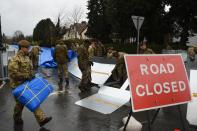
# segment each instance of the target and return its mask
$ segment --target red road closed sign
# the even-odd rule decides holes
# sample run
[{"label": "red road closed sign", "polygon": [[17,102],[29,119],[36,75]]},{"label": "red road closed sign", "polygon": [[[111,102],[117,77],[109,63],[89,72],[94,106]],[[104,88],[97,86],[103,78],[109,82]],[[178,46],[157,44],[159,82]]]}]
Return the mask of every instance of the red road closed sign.
[{"label": "red road closed sign", "polygon": [[127,70],[128,77],[130,82],[131,100],[132,104],[132,108],[134,112],[152,109],[170,106],[171,105],[176,105],[186,103],[191,100],[191,96],[188,79],[183,61],[181,55],[125,55],[125,59]]}]

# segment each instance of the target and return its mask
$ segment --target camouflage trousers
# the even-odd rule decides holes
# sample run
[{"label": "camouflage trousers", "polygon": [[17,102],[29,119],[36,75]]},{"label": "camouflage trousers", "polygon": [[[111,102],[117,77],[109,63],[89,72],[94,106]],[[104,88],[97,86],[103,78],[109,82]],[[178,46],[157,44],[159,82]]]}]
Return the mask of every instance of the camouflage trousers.
[{"label": "camouflage trousers", "polygon": [[116,66],[112,72],[112,76],[113,80],[120,81],[122,83],[127,79],[127,75],[126,68],[124,65],[120,64],[121,65]]},{"label": "camouflage trousers", "polygon": [[[18,100],[17,101],[15,97],[15,99],[16,103],[14,109],[14,115],[13,116],[14,120],[17,120],[15,121],[20,120],[22,119],[22,113],[24,106],[25,105],[21,104]],[[36,119],[38,123],[42,122],[46,117],[44,113],[40,108],[39,106],[34,112],[33,112]]]},{"label": "camouflage trousers", "polygon": [[79,89],[81,90],[90,88],[91,80],[92,80],[91,75],[91,68],[89,65],[88,68],[87,66],[85,70],[81,70],[82,76],[81,81],[79,85]]},{"label": "camouflage trousers", "polygon": [[65,79],[68,79],[68,69],[67,64],[59,64],[57,65],[58,75],[59,79],[63,79],[61,78],[65,77]]}]

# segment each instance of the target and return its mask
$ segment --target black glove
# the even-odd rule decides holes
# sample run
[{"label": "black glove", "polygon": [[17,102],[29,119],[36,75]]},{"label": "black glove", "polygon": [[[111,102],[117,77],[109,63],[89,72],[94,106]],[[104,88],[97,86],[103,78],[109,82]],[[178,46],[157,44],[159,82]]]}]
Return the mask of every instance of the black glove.
[{"label": "black glove", "polygon": [[35,78],[35,75],[31,77],[31,80]]},{"label": "black glove", "polygon": [[27,78],[26,81],[30,81],[35,78],[35,76],[31,76]]},{"label": "black glove", "polygon": [[89,61],[89,65],[92,66],[93,66],[93,62],[91,61]]}]

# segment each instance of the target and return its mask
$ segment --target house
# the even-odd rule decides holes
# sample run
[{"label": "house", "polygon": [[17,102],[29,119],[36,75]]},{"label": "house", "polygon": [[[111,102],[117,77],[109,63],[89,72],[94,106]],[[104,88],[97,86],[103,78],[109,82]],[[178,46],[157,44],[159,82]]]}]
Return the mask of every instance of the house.
[{"label": "house", "polygon": [[80,23],[75,23],[71,25],[70,26],[70,27],[66,33],[63,37],[64,40],[71,39],[76,39],[74,38],[83,39],[88,39],[88,38],[85,34],[87,31],[87,22],[83,21]]},{"label": "house", "polygon": [[193,35],[188,37],[187,46],[193,46],[197,47],[197,34],[195,32]]}]

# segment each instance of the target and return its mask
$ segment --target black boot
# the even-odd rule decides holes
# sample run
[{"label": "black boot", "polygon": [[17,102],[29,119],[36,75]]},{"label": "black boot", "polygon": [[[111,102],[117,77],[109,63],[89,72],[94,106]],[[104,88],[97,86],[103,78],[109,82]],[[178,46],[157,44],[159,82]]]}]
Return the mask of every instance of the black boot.
[{"label": "black boot", "polygon": [[65,80],[66,82],[65,89],[68,88],[69,88],[69,79],[67,77]]},{"label": "black boot", "polygon": [[64,80],[66,81],[65,88],[65,93],[68,93],[69,85],[69,79],[67,78]]},{"label": "black boot", "polygon": [[83,87],[79,87],[81,86],[77,87],[79,88],[81,92],[85,92],[87,90]]},{"label": "black boot", "polygon": [[22,125],[23,124],[23,120],[21,118],[19,119],[14,119],[14,124],[17,125]]},{"label": "black boot", "polygon": [[39,122],[40,127],[44,126],[45,124],[52,120],[52,117],[47,117],[41,122]]}]

